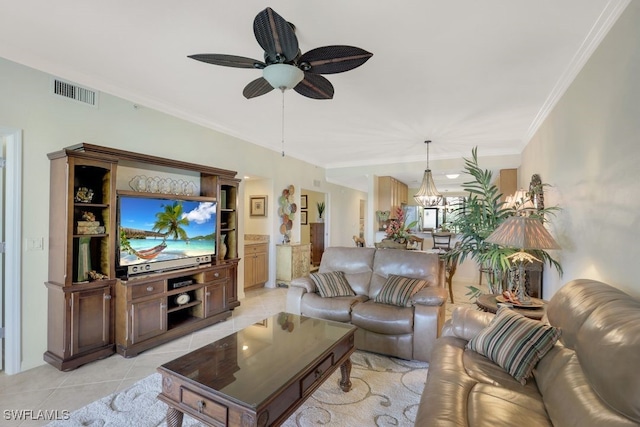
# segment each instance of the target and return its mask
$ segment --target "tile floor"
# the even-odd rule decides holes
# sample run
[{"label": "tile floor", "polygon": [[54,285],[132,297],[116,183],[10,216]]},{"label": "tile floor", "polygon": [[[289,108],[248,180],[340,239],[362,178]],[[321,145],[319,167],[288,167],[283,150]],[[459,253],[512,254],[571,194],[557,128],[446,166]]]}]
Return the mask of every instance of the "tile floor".
[{"label": "tile floor", "polygon": [[[247,292],[239,307],[234,310],[231,318],[226,321],[216,324],[140,354],[136,357],[127,359],[115,354],[105,359],[87,364],[69,372],[61,372],[47,364],[10,376],[0,373],[0,426],[17,427],[45,426],[49,421],[35,419],[39,411],[73,411],[112,393],[126,388],[141,379],[156,372],[158,366],[206,344],[221,338],[272,315],[285,310],[286,288],[263,288]],[[454,306],[471,303],[465,295],[466,291],[464,284],[454,284],[454,296],[456,304],[447,303],[447,318]],[[34,414],[20,420],[15,420],[10,410],[31,410]]]}]

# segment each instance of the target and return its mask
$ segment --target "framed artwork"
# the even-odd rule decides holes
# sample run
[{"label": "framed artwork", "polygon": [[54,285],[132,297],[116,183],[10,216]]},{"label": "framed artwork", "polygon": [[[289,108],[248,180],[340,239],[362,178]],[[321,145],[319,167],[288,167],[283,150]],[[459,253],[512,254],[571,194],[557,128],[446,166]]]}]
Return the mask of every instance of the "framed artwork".
[{"label": "framed artwork", "polygon": [[308,199],[307,201],[307,195],[301,195],[301,204],[300,208],[303,210],[306,210],[307,208]]},{"label": "framed artwork", "polygon": [[307,215],[307,211],[301,211],[301,225],[307,225],[308,223]]},{"label": "framed artwork", "polygon": [[250,216],[254,216],[267,217],[267,196],[250,196]]}]

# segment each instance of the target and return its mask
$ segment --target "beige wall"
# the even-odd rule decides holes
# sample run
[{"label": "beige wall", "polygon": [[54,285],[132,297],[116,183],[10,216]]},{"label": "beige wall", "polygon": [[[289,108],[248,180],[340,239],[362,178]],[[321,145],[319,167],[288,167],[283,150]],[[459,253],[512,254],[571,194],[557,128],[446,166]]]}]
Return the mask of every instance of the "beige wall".
[{"label": "beige wall", "polygon": [[[355,199],[362,198],[362,193],[326,182],[323,169],[290,157],[283,157],[278,153],[142,106],[137,107],[129,101],[101,93],[99,108],[94,108],[49,94],[50,75],[0,58],[0,126],[23,129],[23,196],[22,241],[31,238],[48,240],[49,164],[46,154],[80,142],[102,145],[238,171],[238,178],[245,175],[260,176],[270,181],[270,187],[259,188],[260,194],[277,195],[284,187],[292,184],[297,188],[315,188],[339,199],[346,196]],[[42,356],[46,348],[47,312],[47,295],[44,283],[47,279],[47,251],[28,251],[22,250],[22,369],[28,369],[43,363]],[[266,224],[239,224],[240,236],[256,229],[277,237],[279,224],[273,209],[274,198],[270,197],[270,215]],[[331,224],[334,245],[350,245],[353,231],[343,232],[350,227],[343,224]],[[243,182],[240,187],[240,200],[246,200],[247,191]],[[275,256],[271,256],[270,273],[275,276]],[[299,221],[293,229],[294,240],[299,239]],[[353,209],[352,217],[357,218],[358,208],[345,205],[345,209]],[[242,291],[243,265],[241,261],[239,278]],[[240,218],[245,218],[245,205],[241,204]],[[314,181],[320,182],[320,187],[314,186]],[[334,217],[340,218],[332,212],[328,213]]]},{"label": "beige wall", "polygon": [[640,259],[640,197],[640,68],[640,1],[633,1],[628,7],[524,150],[520,170],[520,182],[529,182],[532,173],[540,173],[542,181],[553,185],[545,191],[546,205],[559,205],[563,211],[553,220],[550,228],[562,247],[559,256],[565,275],[561,278],[546,269],[544,296],[549,297],[564,283],[572,279],[585,277],[600,280],[639,296],[638,263]]}]

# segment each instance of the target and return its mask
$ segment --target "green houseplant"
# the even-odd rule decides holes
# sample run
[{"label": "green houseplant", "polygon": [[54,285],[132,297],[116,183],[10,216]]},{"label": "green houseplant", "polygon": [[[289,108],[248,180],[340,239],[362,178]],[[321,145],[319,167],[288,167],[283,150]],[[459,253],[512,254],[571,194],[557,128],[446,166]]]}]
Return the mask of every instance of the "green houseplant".
[{"label": "green houseplant", "polygon": [[[481,273],[486,275],[490,293],[501,293],[512,268],[509,256],[517,252],[518,248],[505,248],[484,241],[507,217],[517,214],[526,214],[545,220],[559,208],[551,207],[541,209],[527,208],[519,206],[511,207],[501,201],[502,194],[493,182],[493,176],[491,171],[481,169],[478,164],[477,147],[472,150],[472,155],[470,159],[465,158],[464,172],[474,178],[461,186],[469,194],[455,209],[456,215],[452,225],[457,230],[460,244],[447,254],[448,257],[457,256],[462,263],[467,257],[473,259],[479,264]],[[561,265],[544,250],[528,251],[537,258],[555,268],[562,275]],[[476,297],[482,293],[481,289],[475,286],[468,286],[471,297]]]},{"label": "green houseplant", "polygon": [[325,210],[325,202],[317,202],[317,208],[319,220],[322,220],[323,218],[323,214]]}]

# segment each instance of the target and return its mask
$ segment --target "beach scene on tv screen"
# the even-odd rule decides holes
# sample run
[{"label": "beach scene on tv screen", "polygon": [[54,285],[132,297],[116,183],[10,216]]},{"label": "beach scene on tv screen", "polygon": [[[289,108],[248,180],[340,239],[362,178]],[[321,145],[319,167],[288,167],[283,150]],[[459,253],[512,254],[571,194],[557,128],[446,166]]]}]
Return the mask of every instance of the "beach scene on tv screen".
[{"label": "beach scene on tv screen", "polygon": [[119,198],[119,232],[120,266],[177,259],[181,258],[215,254],[216,224],[216,202],[207,202],[134,197],[124,197]]}]

